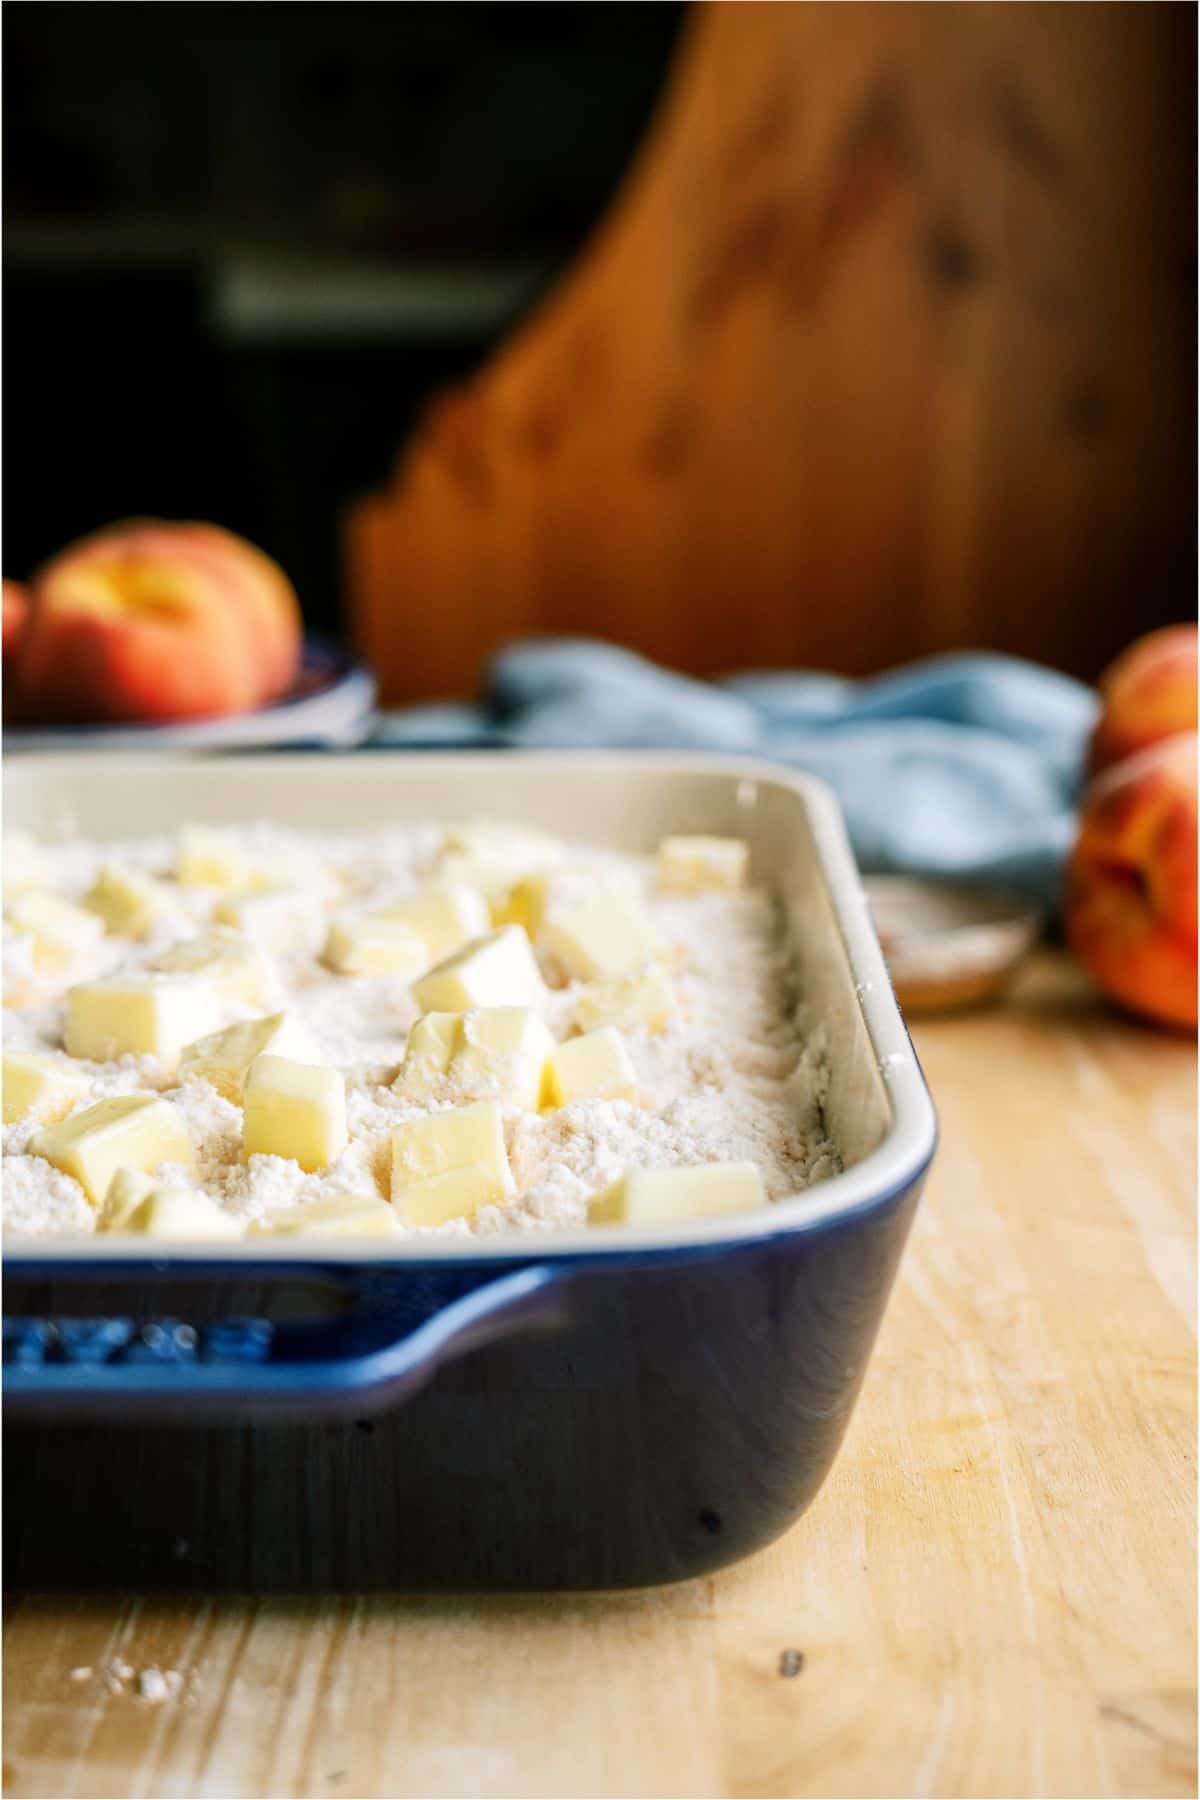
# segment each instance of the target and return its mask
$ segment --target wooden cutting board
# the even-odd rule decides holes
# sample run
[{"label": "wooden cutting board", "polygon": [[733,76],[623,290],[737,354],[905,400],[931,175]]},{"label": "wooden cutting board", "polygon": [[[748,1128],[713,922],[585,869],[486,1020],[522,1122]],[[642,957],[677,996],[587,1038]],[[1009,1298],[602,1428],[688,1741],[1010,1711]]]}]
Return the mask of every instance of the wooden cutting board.
[{"label": "wooden cutting board", "polygon": [[[97,1600],[10,1596],[5,1642],[4,1789],[7,1796],[371,1796],[1180,1795],[1195,1794],[1195,1057],[1192,1045],[1116,1019],[1062,960],[1045,957],[1003,1010],[919,1024],[916,1037],[941,1114],[943,1145],[845,1449],[811,1512],[777,1546],[714,1579],[632,1596],[182,1601],[121,1591]],[[180,1692],[157,1703],[137,1695],[136,1671],[179,1670]]]}]

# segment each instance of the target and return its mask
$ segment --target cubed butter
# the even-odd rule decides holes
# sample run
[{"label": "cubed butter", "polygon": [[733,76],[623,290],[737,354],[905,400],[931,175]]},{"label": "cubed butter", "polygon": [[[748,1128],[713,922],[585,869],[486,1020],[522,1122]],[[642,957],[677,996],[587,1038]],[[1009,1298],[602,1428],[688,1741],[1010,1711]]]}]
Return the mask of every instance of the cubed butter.
[{"label": "cubed butter", "polygon": [[266,1004],[272,985],[272,965],[264,953],[231,930],[220,929],[178,942],[156,957],[151,966],[158,971],[194,974],[207,980],[227,999],[242,1005],[261,1008]]},{"label": "cubed butter", "polygon": [[65,1059],[34,1052],[4,1051],[2,1059],[3,1124],[7,1125],[33,1118],[48,1122],[63,1117],[88,1090],[88,1078]]},{"label": "cubed butter", "polygon": [[397,1126],[391,1134],[391,1190],[393,1202],[397,1202],[406,1186],[456,1169],[478,1167],[489,1171],[501,1192],[507,1192],[513,1185],[504,1141],[501,1108],[495,1101],[486,1101],[462,1107],[426,1114]]},{"label": "cubed butter", "polygon": [[468,1087],[486,1087],[508,1103],[536,1111],[545,1097],[548,1064],[555,1047],[555,1040],[539,1016],[531,1008],[502,1006],[476,1009],[462,1016],[461,1037],[452,1059],[450,1074]]},{"label": "cubed butter", "polygon": [[180,830],[177,847],[176,872],[179,883],[239,890],[255,888],[269,879],[238,846],[220,831],[197,825],[189,825]]},{"label": "cubed butter", "polygon": [[172,1068],[184,1046],[218,1027],[225,1009],[220,994],[208,983],[191,975],[135,972],[78,984],[68,990],[65,1047],[70,1055],[102,1062],[128,1054],[154,1056]]},{"label": "cubed butter", "polygon": [[247,1158],[257,1153],[295,1160],[306,1173],[326,1167],[340,1156],[348,1141],[344,1077],[338,1069],[314,1066],[269,1053],[256,1058],[249,1067],[244,1084],[243,1148]]},{"label": "cubed butter", "polygon": [[562,860],[566,850],[558,840],[536,829],[496,820],[478,819],[449,830],[438,865],[443,878],[471,886],[483,894],[491,910],[492,925],[518,923],[532,930],[528,891],[524,891],[525,882]]},{"label": "cubed butter", "polygon": [[328,933],[322,959],[331,969],[344,974],[391,973],[412,980],[429,968],[432,959],[425,939],[410,925],[401,920],[380,915],[362,915],[334,920]]},{"label": "cubed butter", "polygon": [[28,833],[18,830],[4,832],[0,857],[0,881],[5,898],[28,888],[46,888],[51,882],[50,862],[43,848]]},{"label": "cubed butter", "polygon": [[540,1005],[547,993],[526,933],[518,926],[510,925],[474,940],[424,974],[412,987],[413,996],[422,1011],[467,1011],[477,1007]]},{"label": "cubed butter", "polygon": [[250,1225],[250,1236],[316,1238],[386,1238],[401,1235],[399,1219],[394,1209],[377,1195],[340,1193],[297,1206]]},{"label": "cubed butter", "polygon": [[508,1197],[508,1191],[490,1167],[468,1166],[453,1169],[408,1185],[399,1194],[395,1203],[397,1213],[404,1224],[413,1227],[434,1227],[472,1216],[484,1205],[501,1205]]},{"label": "cubed butter", "polygon": [[458,850],[447,850],[442,853],[437,864],[438,880],[447,884],[472,889],[481,895],[489,911],[490,922],[494,926],[509,922],[507,915],[511,891],[517,878],[510,864]]},{"label": "cubed butter", "polygon": [[378,917],[407,925],[423,939],[429,953],[426,966],[442,959],[456,951],[465,943],[487,933],[490,929],[491,919],[487,901],[478,889],[462,883],[448,882],[444,885],[432,887],[408,901],[399,902],[382,910]]},{"label": "cubed butter", "polygon": [[186,916],[166,886],[139,871],[109,862],[103,866],[94,884],[82,901],[82,906],[101,920],[107,932],[137,940],[145,938],[160,922],[172,920],[184,923]]},{"label": "cubed butter", "polygon": [[268,1016],[235,1024],[186,1045],[180,1054],[178,1072],[180,1081],[202,1078],[233,1104],[241,1104],[246,1073],[255,1058],[267,1052],[306,1064],[323,1065],[325,1060],[314,1040],[293,1013],[279,1012]]},{"label": "cubed butter", "polygon": [[203,1193],[180,1185],[156,1184],[125,1217],[120,1225],[104,1224],[101,1229],[137,1233],[154,1238],[180,1241],[219,1240],[226,1241],[240,1238],[243,1234],[243,1225]]},{"label": "cubed butter", "polygon": [[563,859],[565,850],[561,841],[538,828],[505,820],[480,817],[449,827],[444,840],[446,850],[482,857],[506,866],[514,876],[551,865]]},{"label": "cubed butter", "polygon": [[749,847],[743,840],[697,834],[665,837],[658,848],[658,866],[660,881],[666,889],[689,892],[707,889],[736,890],[745,885],[749,859]]},{"label": "cubed butter", "polygon": [[585,980],[609,979],[641,968],[653,958],[655,945],[650,924],[636,898],[615,886],[601,887],[583,901],[548,918],[542,928],[540,941],[570,977]]},{"label": "cubed butter", "polygon": [[97,1228],[101,1231],[121,1230],[130,1215],[153,1190],[156,1185],[154,1178],[143,1170],[123,1165],[115,1171],[108,1185],[100,1210]]},{"label": "cubed butter", "polygon": [[311,891],[275,884],[232,891],[218,899],[213,910],[214,921],[232,928],[261,948],[285,954],[312,950],[319,943],[324,926],[324,916],[320,902]]},{"label": "cubed butter", "polygon": [[516,924],[524,928],[532,940],[540,929],[546,916],[549,896],[554,877],[552,871],[544,871],[523,876],[510,886],[505,894],[493,901],[492,914],[494,924]]},{"label": "cubed butter", "polygon": [[41,1131],[30,1143],[30,1152],[51,1162],[57,1168],[79,1181],[93,1206],[102,1204],[115,1171],[125,1165],[149,1173],[165,1162],[192,1164],[192,1150],[180,1113],[169,1102],[152,1095],[136,1094],[107,1099]]},{"label": "cubed butter", "polygon": [[629,1028],[640,1024],[652,1031],[662,1030],[678,1007],[671,980],[659,966],[652,965],[640,973],[582,986],[574,998],[574,1020],[586,1033],[609,1025]]},{"label": "cubed butter", "polygon": [[105,934],[103,922],[92,912],[45,891],[31,889],[20,891],[7,907],[7,918],[12,928],[31,937],[33,941],[35,967],[50,970],[66,968],[100,943]]},{"label": "cubed butter", "polygon": [[420,1088],[448,1073],[455,1053],[461,1040],[463,1014],[458,1012],[436,1011],[425,1013],[415,1021],[408,1034],[402,1066],[395,1085]]},{"label": "cubed butter", "polygon": [[637,1090],[637,1074],[622,1037],[616,1028],[607,1026],[554,1046],[549,1059],[546,1104],[561,1107],[589,1098],[631,1099]]},{"label": "cubed butter", "polygon": [[633,1170],[594,1197],[589,1208],[589,1224],[625,1224],[637,1226],[684,1223],[734,1212],[749,1211],[767,1204],[759,1169],[749,1162]]}]

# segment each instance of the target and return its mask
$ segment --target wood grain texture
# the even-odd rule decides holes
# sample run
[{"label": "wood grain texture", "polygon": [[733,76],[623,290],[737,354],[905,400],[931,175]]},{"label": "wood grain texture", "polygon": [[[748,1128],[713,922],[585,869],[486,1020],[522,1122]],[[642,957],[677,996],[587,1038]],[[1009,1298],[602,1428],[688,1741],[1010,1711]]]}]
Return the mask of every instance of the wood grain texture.
[{"label": "wood grain texture", "polygon": [[[10,1596],[5,1642],[4,1787],[8,1796],[429,1796],[1182,1795],[1195,1794],[1195,1058],[1191,1045],[1116,1020],[1061,960],[1045,957],[1004,1010],[920,1025],[916,1037],[942,1117],[943,1144],[852,1429],[832,1475],[807,1517],[772,1549],[712,1580],[627,1596],[167,1600],[125,1590],[108,1598]],[[184,1672],[183,1694],[158,1706],[105,1686],[101,1672],[112,1660]]]},{"label": "wood grain texture", "polygon": [[600,634],[701,674],[794,663],[864,674],[921,653],[970,644],[1032,655],[1090,677],[1138,631],[1193,611],[1195,583],[1195,216],[1194,11],[1176,6],[741,4],[698,8],[655,124],[599,232],[550,298],[477,375],[430,405],[386,489],[351,511],[344,536],[347,595],[356,634],[390,701],[474,691],[485,654],[512,634],[550,631]]}]

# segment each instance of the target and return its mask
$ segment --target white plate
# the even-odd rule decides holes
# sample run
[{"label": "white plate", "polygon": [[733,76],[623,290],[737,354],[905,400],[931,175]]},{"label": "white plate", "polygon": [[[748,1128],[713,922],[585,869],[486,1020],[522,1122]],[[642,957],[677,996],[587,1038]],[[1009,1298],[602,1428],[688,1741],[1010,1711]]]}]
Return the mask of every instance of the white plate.
[{"label": "white plate", "polygon": [[306,639],[300,673],[288,694],[272,705],[253,712],[165,725],[66,725],[50,727],[4,728],[3,741],[5,753],[101,750],[128,751],[237,750],[304,745],[316,748],[351,748],[361,743],[372,728],[376,690],[375,679],[366,665],[318,639]]}]

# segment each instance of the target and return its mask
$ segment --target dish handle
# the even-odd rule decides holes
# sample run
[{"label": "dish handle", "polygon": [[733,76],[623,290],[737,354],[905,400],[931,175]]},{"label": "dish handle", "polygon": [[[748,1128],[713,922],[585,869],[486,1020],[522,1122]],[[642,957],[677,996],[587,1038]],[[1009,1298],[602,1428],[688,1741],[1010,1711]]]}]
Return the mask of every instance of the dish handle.
[{"label": "dish handle", "polygon": [[55,1416],[133,1422],[194,1424],[200,1419],[361,1416],[397,1406],[425,1386],[444,1365],[479,1348],[532,1330],[561,1329],[569,1320],[569,1265],[537,1264],[476,1285],[446,1301],[436,1280],[428,1283],[429,1300],[414,1303],[402,1280],[371,1286],[343,1314],[318,1321],[277,1321],[260,1317],[231,1317],[195,1324],[174,1317],[5,1317],[3,1323],[4,1402],[8,1419]]}]

